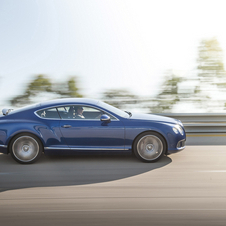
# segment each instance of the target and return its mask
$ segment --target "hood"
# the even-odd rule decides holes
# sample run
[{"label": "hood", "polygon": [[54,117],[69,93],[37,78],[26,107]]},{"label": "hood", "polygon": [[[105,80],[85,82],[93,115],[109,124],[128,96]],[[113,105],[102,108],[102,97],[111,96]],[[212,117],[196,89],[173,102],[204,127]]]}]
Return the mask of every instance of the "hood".
[{"label": "hood", "polygon": [[180,121],[176,119],[168,117],[158,115],[150,114],[144,114],[136,113],[132,113],[132,117],[131,115],[130,119],[139,120],[143,120],[154,121],[169,123],[177,124],[181,122]]}]

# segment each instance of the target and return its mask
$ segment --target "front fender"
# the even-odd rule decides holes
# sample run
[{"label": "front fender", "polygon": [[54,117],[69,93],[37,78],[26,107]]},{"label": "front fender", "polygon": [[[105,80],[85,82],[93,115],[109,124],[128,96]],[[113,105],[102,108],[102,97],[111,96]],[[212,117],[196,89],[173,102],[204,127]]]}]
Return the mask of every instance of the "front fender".
[{"label": "front fender", "polygon": [[185,139],[185,136],[179,135],[181,134],[176,134],[174,133],[172,127],[173,129],[174,124],[168,123],[164,123],[143,121],[144,122],[138,121],[140,122],[134,122],[132,125],[128,123],[125,126],[125,147],[129,149],[133,149],[132,148],[133,143],[137,136],[144,132],[146,132],[150,131],[156,132],[163,136],[166,141],[167,146],[167,150],[174,150],[176,147],[179,140]]}]

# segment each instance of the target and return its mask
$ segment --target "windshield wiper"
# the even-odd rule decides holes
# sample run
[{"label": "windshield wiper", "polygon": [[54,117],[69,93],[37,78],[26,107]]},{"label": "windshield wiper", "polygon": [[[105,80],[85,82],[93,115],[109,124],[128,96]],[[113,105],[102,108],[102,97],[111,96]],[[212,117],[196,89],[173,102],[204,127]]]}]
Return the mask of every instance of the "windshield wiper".
[{"label": "windshield wiper", "polygon": [[130,118],[132,115],[132,113],[128,111],[124,111],[128,114],[129,114]]}]

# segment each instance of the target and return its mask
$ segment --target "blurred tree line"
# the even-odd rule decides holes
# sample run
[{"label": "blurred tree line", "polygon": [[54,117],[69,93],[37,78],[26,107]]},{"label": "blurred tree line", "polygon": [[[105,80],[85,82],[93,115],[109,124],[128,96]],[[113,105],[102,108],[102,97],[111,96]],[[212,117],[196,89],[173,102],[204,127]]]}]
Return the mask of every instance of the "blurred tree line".
[{"label": "blurred tree line", "polygon": [[[16,96],[11,100],[10,101],[13,106],[17,106],[18,107],[22,106],[36,102],[35,99],[39,98],[40,94],[42,98],[45,97],[45,99],[63,98],[72,97],[82,97],[82,96],[79,92],[76,77],[71,77],[68,81],[64,82],[61,82],[57,83],[53,82],[45,75],[40,74],[40,75],[35,76],[35,77],[27,86],[24,92],[24,94]],[[41,101],[43,100],[38,100]]]},{"label": "blurred tree line", "polygon": [[[226,100],[225,96],[226,92],[226,74],[223,61],[223,52],[216,38],[206,39],[201,41],[198,47],[197,65],[195,71],[191,72],[189,76],[185,77],[177,74],[172,70],[166,71],[163,82],[160,88],[160,92],[153,98],[145,99],[146,100],[132,98],[138,103],[144,103],[143,108],[148,105],[149,112],[157,113],[164,112],[172,112],[175,107],[178,106],[179,111],[182,112],[189,107],[197,110],[206,112],[217,111],[223,111],[226,107]],[[133,102],[131,97],[134,96],[128,92],[114,99],[117,95],[117,90],[116,90],[105,92],[103,97],[112,105],[117,100],[122,99],[125,105]],[[107,95],[110,92],[112,96]],[[130,101],[126,101],[127,98]]]},{"label": "blurred tree line", "polygon": [[[201,40],[198,49],[198,53],[196,70],[192,74],[191,76],[183,77],[179,75],[172,70],[165,73],[164,79],[159,92],[154,98],[141,98],[125,90],[119,89],[113,89],[105,91],[102,95],[102,100],[112,105],[122,109],[141,108],[149,112],[157,113],[158,112],[172,112],[176,106],[181,106],[180,111],[181,112],[189,105],[196,109],[203,109],[207,112],[213,109],[221,111],[226,107],[224,95],[226,90],[226,74],[223,62],[223,52],[216,38]],[[49,99],[71,97],[82,97],[78,87],[78,85],[76,77],[71,77],[68,81],[59,83],[53,83],[46,75],[37,75],[27,86],[24,92],[24,94],[17,96],[11,100],[11,104],[15,106],[21,106],[36,102],[34,97],[43,95]]]}]

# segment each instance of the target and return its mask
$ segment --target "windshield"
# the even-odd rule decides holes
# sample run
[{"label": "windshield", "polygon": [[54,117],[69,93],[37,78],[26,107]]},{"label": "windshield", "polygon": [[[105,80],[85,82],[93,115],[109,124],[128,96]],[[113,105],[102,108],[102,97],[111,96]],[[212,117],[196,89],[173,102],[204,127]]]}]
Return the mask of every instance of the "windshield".
[{"label": "windshield", "polygon": [[128,118],[129,116],[127,113],[117,108],[105,103],[101,101],[99,101],[99,106],[102,107],[107,110],[119,116],[124,118]]}]

